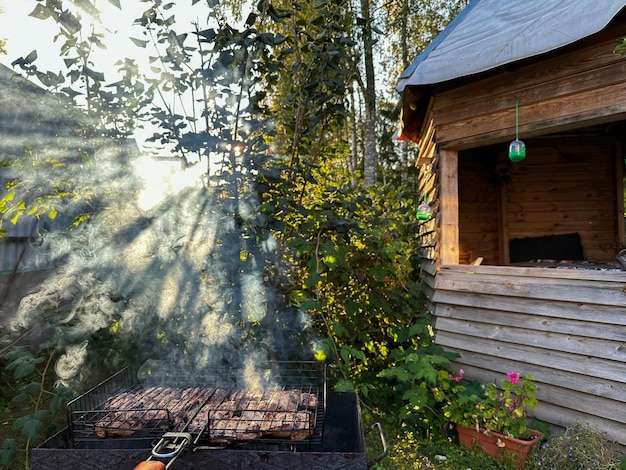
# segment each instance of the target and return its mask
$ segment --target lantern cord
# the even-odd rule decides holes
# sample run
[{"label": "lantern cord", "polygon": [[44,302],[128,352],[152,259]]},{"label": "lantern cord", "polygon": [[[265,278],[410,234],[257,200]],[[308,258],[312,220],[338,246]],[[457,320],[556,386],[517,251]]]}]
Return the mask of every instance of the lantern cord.
[{"label": "lantern cord", "polygon": [[515,117],[516,123],[516,140],[519,140],[518,124],[519,120],[519,115],[518,111],[519,103],[519,99],[516,99]]}]

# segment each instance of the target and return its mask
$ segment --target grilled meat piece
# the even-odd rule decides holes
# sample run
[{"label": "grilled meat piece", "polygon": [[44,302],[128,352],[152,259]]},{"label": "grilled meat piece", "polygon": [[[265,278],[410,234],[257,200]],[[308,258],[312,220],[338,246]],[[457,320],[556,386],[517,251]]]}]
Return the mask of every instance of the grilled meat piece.
[{"label": "grilled meat piece", "polygon": [[104,403],[94,426],[97,437],[129,436],[142,429],[158,428],[199,434],[205,432],[211,440],[226,443],[264,438],[279,438],[297,440],[307,439],[313,434],[318,403],[317,395],[296,389],[285,390],[275,387],[256,392],[241,390],[231,394],[222,388],[196,387],[183,388],[165,387],[148,387],[135,393],[124,392],[112,397]]}]

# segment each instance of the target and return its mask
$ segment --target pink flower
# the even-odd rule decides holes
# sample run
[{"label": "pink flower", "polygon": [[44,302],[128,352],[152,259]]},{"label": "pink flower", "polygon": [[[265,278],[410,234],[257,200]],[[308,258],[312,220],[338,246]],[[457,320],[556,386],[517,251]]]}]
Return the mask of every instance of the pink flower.
[{"label": "pink flower", "polygon": [[[457,375],[453,377],[454,381],[458,383],[462,379],[464,372],[464,370],[462,369],[460,369],[458,375]],[[451,377],[452,379],[452,376]]]},{"label": "pink flower", "polygon": [[519,373],[514,372],[510,372],[506,374],[507,378],[510,382],[513,385],[517,384],[519,380]]}]

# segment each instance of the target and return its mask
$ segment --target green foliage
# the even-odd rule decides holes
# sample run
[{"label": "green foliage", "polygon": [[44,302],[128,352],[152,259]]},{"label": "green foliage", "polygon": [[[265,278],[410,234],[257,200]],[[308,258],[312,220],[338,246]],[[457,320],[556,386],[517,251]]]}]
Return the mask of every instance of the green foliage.
[{"label": "green foliage", "polygon": [[[388,455],[372,468],[378,470],[463,470],[467,469],[486,470],[514,470],[517,466],[504,463],[500,463],[490,456],[458,445],[454,436],[446,437],[436,434],[427,437],[415,432],[405,423],[396,416],[387,416],[382,419],[383,430],[388,446]],[[376,432],[370,432],[366,437],[366,446],[370,460],[382,452],[382,446]],[[374,418],[364,411],[364,417],[368,423]]]},{"label": "green foliage", "polygon": [[456,357],[434,344],[430,318],[423,310],[416,254],[420,246],[414,214],[416,196],[402,189],[388,186],[375,187],[370,195],[338,183],[338,165],[327,164],[312,168],[306,179],[289,179],[290,168],[270,167],[261,176],[265,189],[262,211],[273,218],[277,230],[275,236],[282,242],[284,267],[288,273],[284,285],[292,288],[287,294],[293,303],[311,315],[322,338],[317,347],[321,358],[328,357],[330,370],[337,388],[357,390],[362,398],[386,413],[399,413],[404,421],[424,432],[443,429],[445,423],[441,410],[443,399],[441,387],[448,382],[450,361]]},{"label": "green foliage", "polygon": [[[21,452],[24,456],[23,460],[27,462],[29,453],[33,443],[39,442],[44,438],[49,436],[55,429],[51,424],[54,416],[62,412],[66,402],[71,397],[71,393],[66,388],[54,385],[52,378],[54,371],[50,368],[55,351],[43,350],[38,354],[34,354],[27,346],[15,346],[6,350],[0,362],[4,367],[0,374],[3,384],[6,384],[0,402],[4,409],[29,410],[14,419],[12,426],[15,435],[4,440],[0,449],[0,468],[15,468],[12,464]],[[13,397],[7,401],[9,393]]]}]

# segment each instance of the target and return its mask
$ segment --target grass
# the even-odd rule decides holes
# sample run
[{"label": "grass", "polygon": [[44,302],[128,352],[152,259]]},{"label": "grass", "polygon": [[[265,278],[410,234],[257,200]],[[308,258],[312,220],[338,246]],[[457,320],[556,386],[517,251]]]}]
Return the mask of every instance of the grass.
[{"label": "grass", "polygon": [[[382,423],[383,429],[388,445],[388,455],[371,468],[375,470],[515,470],[514,466],[499,463],[489,456],[471,450],[458,445],[455,437],[436,437],[428,438],[420,437],[392,421]],[[588,427],[579,425],[567,430],[569,433],[554,435],[548,442],[551,455],[546,454],[544,449],[537,448],[537,452],[531,455],[524,470],[565,470],[569,469],[626,470],[626,459],[621,455],[617,446],[602,434]],[[376,432],[372,431],[366,437],[367,457],[370,461],[382,452],[382,446]],[[572,454],[572,438],[577,444]],[[578,460],[573,459],[572,455],[577,456]]]}]

